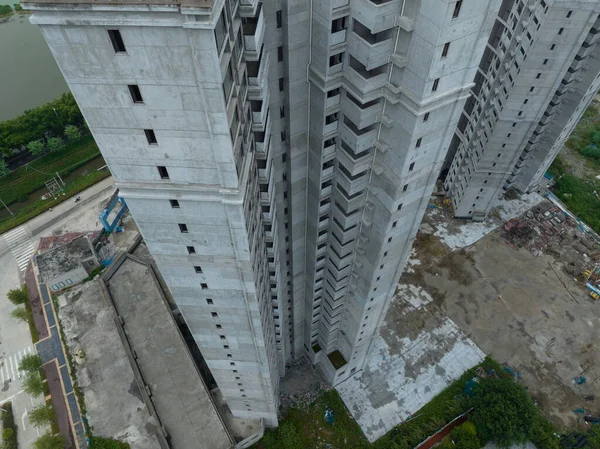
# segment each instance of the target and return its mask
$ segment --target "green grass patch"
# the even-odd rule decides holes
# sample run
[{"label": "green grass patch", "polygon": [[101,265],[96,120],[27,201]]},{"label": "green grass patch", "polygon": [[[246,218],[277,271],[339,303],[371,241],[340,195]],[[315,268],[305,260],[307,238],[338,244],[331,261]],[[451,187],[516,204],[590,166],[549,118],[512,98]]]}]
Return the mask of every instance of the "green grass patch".
[{"label": "green grass patch", "polygon": [[[280,422],[279,428],[273,431],[266,431],[264,437],[252,447],[262,449],[300,449],[318,447],[326,447],[323,443],[331,444],[336,448],[359,449],[371,447],[360,428],[346,409],[338,393],[334,390],[329,390],[319,395],[318,399],[305,408],[292,408],[285,419]],[[325,411],[328,406],[334,411],[335,420],[333,425],[328,424],[324,418]]]},{"label": "green grass patch", "polygon": [[600,182],[593,180],[584,180],[576,177],[570,174],[565,174],[557,178],[556,184],[553,188],[553,192],[563,201],[570,211],[576,215],[597,232],[600,233],[600,200],[594,192],[600,192]]},{"label": "green grass patch", "polygon": [[[14,416],[11,402],[6,402],[0,406],[4,410],[0,412],[2,416],[2,445],[2,449],[18,449],[17,436],[17,427],[15,424]],[[4,439],[5,435],[8,438]]]},{"label": "green grass patch", "polygon": [[600,112],[596,106],[592,104],[585,112],[574,130],[566,143],[568,147],[579,152],[582,156],[594,159],[597,164],[600,163],[600,159],[592,149],[593,149],[593,145],[600,142]]},{"label": "green grass patch", "polygon": [[90,437],[90,443],[89,447],[92,449],[130,449],[130,444],[112,439],[111,439],[94,436]]},{"label": "green grass patch", "polygon": [[92,280],[99,274],[103,272],[106,267],[103,265],[101,265],[93,270],[88,276],[88,277],[83,280],[83,282],[87,282]]},{"label": "green grass patch", "polygon": [[47,154],[33,161],[26,166],[21,167],[0,178],[0,192],[2,192],[2,200],[8,205],[20,201],[26,200],[29,194],[43,187],[47,181],[53,177],[57,171],[61,176],[65,176],[94,159],[100,156],[100,152],[92,136],[87,135],[75,142],[68,143],[63,151]]},{"label": "green grass patch", "polygon": [[32,343],[36,344],[39,340],[39,336],[36,328],[32,310],[31,305],[29,301],[26,301],[25,304],[24,303],[27,313],[27,320],[32,340]]},{"label": "green grass patch", "polygon": [[103,170],[101,171],[94,171],[71,182],[65,188],[65,194],[55,199],[49,200],[39,200],[22,209],[14,215],[0,222],[0,234],[4,233],[17,226],[28,221],[49,209],[65,201],[85,189],[110,176],[109,170]]},{"label": "green grass patch", "polygon": [[[254,445],[254,449],[300,449],[318,447],[329,447],[349,449],[412,449],[458,416],[470,409],[470,398],[465,392],[466,383],[475,377],[477,368],[481,366],[487,371],[493,370],[501,377],[511,377],[499,364],[487,357],[482,364],[469,370],[413,415],[412,419],[402,423],[372,444],[365,438],[360,428],[349,413],[335,389],[324,392],[311,404],[305,407],[293,407],[281,422],[278,429],[265,432],[263,439]],[[556,437],[550,438],[554,429],[550,423],[540,415],[536,428],[539,432],[536,443],[538,449],[555,449]],[[327,406],[334,411],[335,420],[333,425],[329,425],[325,420],[324,416]]]}]

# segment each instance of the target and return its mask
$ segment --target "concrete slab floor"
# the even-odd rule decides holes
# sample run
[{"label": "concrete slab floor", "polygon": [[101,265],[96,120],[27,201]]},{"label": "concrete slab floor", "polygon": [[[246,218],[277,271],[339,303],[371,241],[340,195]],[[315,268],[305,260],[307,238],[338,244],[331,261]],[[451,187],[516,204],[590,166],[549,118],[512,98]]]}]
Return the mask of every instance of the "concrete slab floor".
[{"label": "concrete slab floor", "polygon": [[[571,411],[580,407],[592,414],[600,412],[600,352],[597,345],[600,334],[600,304],[593,303],[584,288],[563,272],[562,268],[565,261],[550,255],[535,256],[525,249],[515,250],[509,247],[498,231],[494,231],[469,248],[446,254],[448,250],[437,238],[430,235],[421,237],[414,256],[420,263],[414,262],[400,281],[420,286],[432,296],[438,306],[437,314],[451,319],[487,354],[521,374],[523,381],[533,398],[556,424],[562,427],[576,426],[578,417]],[[588,381],[580,386],[574,384],[573,378],[583,375]],[[583,401],[583,395],[595,395],[597,399],[591,402]]]},{"label": "concrete slab floor", "polygon": [[452,320],[439,313],[439,306],[434,299],[418,287],[400,286],[387,314],[385,323],[371,349],[371,355],[363,371],[336,386],[343,400],[369,441],[373,442],[417,411],[467,370],[484,360],[484,353],[465,336]]}]

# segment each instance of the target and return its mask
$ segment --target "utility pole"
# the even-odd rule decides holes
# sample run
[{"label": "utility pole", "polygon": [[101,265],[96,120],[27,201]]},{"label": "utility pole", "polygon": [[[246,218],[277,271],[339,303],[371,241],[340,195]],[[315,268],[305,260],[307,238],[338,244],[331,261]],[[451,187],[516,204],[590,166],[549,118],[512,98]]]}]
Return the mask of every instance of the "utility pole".
[{"label": "utility pole", "polygon": [[14,214],[12,212],[4,202],[1,198],[0,200],[0,204],[1,202],[2,204],[10,214],[14,216]]}]

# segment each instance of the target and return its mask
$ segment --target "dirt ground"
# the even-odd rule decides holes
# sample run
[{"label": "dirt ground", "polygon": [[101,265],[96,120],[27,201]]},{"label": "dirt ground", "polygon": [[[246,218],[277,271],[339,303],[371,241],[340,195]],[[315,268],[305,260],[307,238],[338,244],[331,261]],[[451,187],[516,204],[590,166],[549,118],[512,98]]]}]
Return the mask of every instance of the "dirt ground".
[{"label": "dirt ground", "polygon": [[[449,253],[447,247],[432,235],[420,235],[414,257],[422,263],[412,266],[412,272],[404,275],[402,283],[422,286],[433,298],[439,313],[449,317],[486,353],[518,373],[535,400],[558,426],[575,426],[582,416],[571,411],[582,407],[589,414],[600,415],[600,355],[597,340],[600,336],[600,304],[593,301],[586,290],[563,271],[562,262],[547,253],[537,257],[525,249],[511,249],[501,235],[501,230],[496,230],[469,248]],[[588,380],[582,385],[575,385],[573,378],[583,375]],[[595,395],[595,401],[585,401],[582,396]]]}]

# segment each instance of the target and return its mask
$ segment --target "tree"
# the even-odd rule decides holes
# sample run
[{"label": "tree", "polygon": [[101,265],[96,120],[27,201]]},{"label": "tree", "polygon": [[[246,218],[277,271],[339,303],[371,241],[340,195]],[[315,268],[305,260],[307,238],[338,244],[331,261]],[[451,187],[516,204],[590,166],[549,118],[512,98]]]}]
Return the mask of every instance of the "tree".
[{"label": "tree", "polygon": [[37,439],[33,444],[34,449],[64,449],[67,443],[65,439],[62,435],[56,434],[58,435],[54,435],[47,433]]},{"label": "tree", "polygon": [[41,405],[34,408],[29,412],[29,420],[32,425],[36,427],[40,427],[48,425],[52,423],[55,417],[54,411],[51,405]]},{"label": "tree", "polygon": [[26,286],[25,288],[17,289],[12,289],[7,293],[7,297],[11,303],[12,302],[15,305],[20,305],[24,304],[29,300],[28,295],[26,289],[25,291]]},{"label": "tree", "polygon": [[33,155],[37,155],[41,153],[45,150],[45,146],[41,140],[36,140],[32,141],[27,144],[27,148]]},{"label": "tree", "polygon": [[[0,158],[0,177],[3,176],[4,176],[11,172],[10,171],[8,165],[4,159]],[[1,149],[0,152],[1,154]]]},{"label": "tree", "polygon": [[53,137],[48,139],[47,143],[48,149],[52,152],[57,152],[62,151],[65,147],[64,143],[62,139],[58,137]]},{"label": "tree", "polygon": [[16,319],[21,320],[25,322],[28,322],[29,318],[29,314],[25,307],[19,307],[14,309],[11,313],[11,317],[15,318]]},{"label": "tree", "polygon": [[28,354],[21,359],[18,369],[25,372],[39,372],[42,367],[43,363],[41,357],[37,354]]},{"label": "tree", "polygon": [[82,135],[81,131],[75,126],[73,125],[68,125],[65,127],[64,134],[68,140],[74,141],[79,139]]},{"label": "tree", "polygon": [[525,443],[531,438],[537,411],[524,388],[520,385],[507,378],[488,378],[481,381],[474,389],[474,395],[472,399],[473,412],[472,420],[476,427],[477,433],[482,441],[493,440],[501,447],[507,447],[514,443]]},{"label": "tree", "polygon": [[30,396],[37,397],[44,393],[44,387],[43,382],[39,373],[40,372],[29,372],[24,379],[22,384],[23,388]]}]

